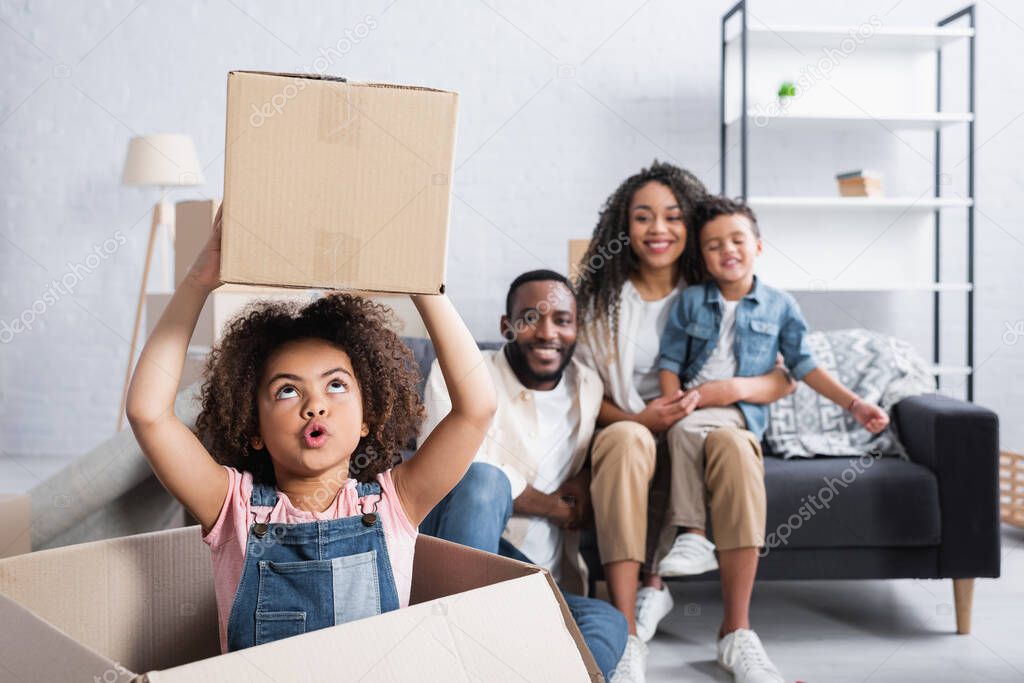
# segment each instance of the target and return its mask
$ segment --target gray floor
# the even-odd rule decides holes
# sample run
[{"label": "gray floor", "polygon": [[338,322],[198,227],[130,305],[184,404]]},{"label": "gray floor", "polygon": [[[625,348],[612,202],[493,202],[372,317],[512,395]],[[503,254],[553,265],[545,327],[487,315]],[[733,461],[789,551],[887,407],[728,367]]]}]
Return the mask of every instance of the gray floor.
[{"label": "gray floor", "polygon": [[[916,581],[766,582],[756,587],[752,614],[753,624],[787,681],[822,682],[920,682],[1024,681],[1024,531],[1004,526],[1002,579],[977,581],[972,635],[955,635],[951,581]],[[721,614],[717,582],[672,584],[676,606],[650,644],[648,683],[663,683],[681,681],[732,681],[715,663],[714,639]],[[66,457],[18,456],[0,453],[0,492],[23,492],[68,463]]]},{"label": "gray floor", "polygon": [[[1024,530],[1003,526],[1002,577],[996,580],[978,580],[975,589],[972,634],[956,636],[952,600],[952,582],[919,580],[859,581],[764,582],[756,587],[752,611],[753,624],[769,654],[788,681],[851,683],[865,681],[920,682],[1024,681]],[[650,644],[647,682],[692,681],[732,681],[730,676],[716,667],[714,641],[721,614],[717,583],[703,582],[671,585],[676,606]]]}]

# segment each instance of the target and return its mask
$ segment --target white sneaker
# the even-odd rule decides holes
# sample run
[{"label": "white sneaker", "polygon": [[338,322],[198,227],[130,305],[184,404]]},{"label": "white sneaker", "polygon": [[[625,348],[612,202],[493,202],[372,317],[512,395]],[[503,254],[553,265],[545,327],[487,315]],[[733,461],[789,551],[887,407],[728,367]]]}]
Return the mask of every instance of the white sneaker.
[{"label": "white sneaker", "polygon": [[715,545],[704,536],[694,533],[683,533],[676,537],[672,547],[658,565],[658,574],[664,577],[672,577],[702,574],[717,569],[718,564],[714,554]]},{"label": "white sneaker", "polygon": [[728,634],[719,640],[717,645],[719,665],[727,671],[733,673],[736,683],[785,683],[784,679],[767,655],[760,640],[754,631],[747,629],[739,629]]},{"label": "white sneaker", "polygon": [[637,597],[635,617],[637,636],[645,643],[651,640],[654,635],[661,620],[670,613],[674,606],[674,602],[667,585],[659,589],[648,587],[641,588],[638,592]]},{"label": "white sneaker", "polygon": [[621,658],[616,667],[611,679],[611,683],[646,683],[646,660],[648,652],[647,646],[636,635],[629,635],[626,647]]}]

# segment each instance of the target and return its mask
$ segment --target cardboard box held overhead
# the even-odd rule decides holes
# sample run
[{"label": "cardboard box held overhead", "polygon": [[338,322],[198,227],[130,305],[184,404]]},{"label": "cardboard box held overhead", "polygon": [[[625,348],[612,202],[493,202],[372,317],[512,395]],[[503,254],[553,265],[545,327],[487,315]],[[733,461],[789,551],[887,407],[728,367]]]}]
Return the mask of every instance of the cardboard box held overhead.
[{"label": "cardboard box held overhead", "polygon": [[223,243],[221,277],[225,282],[274,286],[357,289],[377,292],[443,293],[458,94],[423,87],[353,82],[315,75],[235,71],[228,74]]},{"label": "cardboard box held overhead", "polygon": [[0,663],[0,681],[116,681],[249,683],[253,681],[517,681],[599,681],[602,677],[550,575],[536,567],[425,536],[417,539],[410,607],[220,656],[210,553],[195,526],[36,552],[0,560]]}]

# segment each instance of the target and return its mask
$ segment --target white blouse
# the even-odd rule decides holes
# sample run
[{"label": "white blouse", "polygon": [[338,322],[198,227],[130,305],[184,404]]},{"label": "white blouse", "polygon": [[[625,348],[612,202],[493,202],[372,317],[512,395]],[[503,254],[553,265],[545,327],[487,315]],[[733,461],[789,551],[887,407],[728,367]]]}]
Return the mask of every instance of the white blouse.
[{"label": "white blouse", "polygon": [[[631,281],[627,280],[622,287],[618,317],[618,346],[614,347],[609,323],[605,318],[596,323],[587,322],[578,341],[576,353],[581,362],[598,372],[604,384],[606,397],[622,410],[635,414],[642,412],[647,404],[637,387],[635,372],[641,369],[642,360],[652,353],[656,362],[660,337],[665,325],[668,312],[685,285],[682,284],[666,297],[655,302],[645,302]],[[653,304],[664,305],[657,315],[651,316],[648,308]]]}]

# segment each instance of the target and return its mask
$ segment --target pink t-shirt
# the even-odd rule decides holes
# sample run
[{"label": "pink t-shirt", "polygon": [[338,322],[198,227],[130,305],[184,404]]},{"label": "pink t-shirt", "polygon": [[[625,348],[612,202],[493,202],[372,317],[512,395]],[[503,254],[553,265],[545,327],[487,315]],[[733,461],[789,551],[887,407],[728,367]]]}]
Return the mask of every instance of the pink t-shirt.
[{"label": "pink t-shirt", "polygon": [[[227,625],[243,569],[246,546],[250,524],[254,521],[250,504],[253,486],[252,474],[224,466],[229,475],[228,493],[217,520],[209,532],[203,535],[203,541],[211,548],[221,647],[222,653],[227,652]],[[417,530],[407,518],[394,486],[391,470],[376,476],[382,492],[376,511],[381,520],[397,589],[400,607],[408,607]],[[295,524],[360,515],[355,479],[349,479],[326,510],[318,513],[302,510],[294,507],[286,495],[277,490],[278,499],[267,521],[262,513],[259,520],[274,523]]]}]

